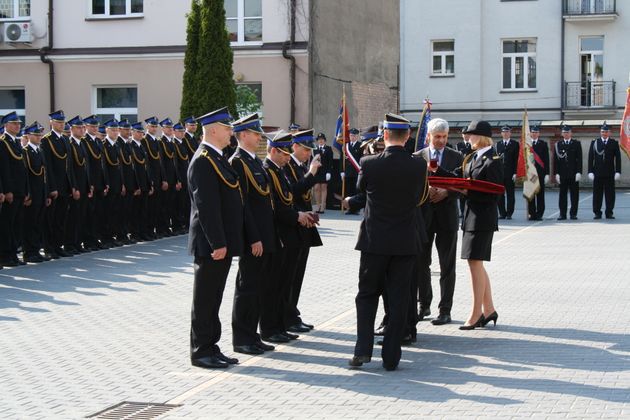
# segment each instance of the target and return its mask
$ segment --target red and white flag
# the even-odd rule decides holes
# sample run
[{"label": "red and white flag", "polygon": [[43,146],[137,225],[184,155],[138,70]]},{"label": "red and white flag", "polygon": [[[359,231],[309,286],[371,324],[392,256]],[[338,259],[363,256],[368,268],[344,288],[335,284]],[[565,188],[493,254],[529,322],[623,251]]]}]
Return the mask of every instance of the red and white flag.
[{"label": "red and white flag", "polygon": [[523,118],[519,155],[517,167],[517,175],[519,178],[523,178],[523,196],[530,202],[540,190],[540,179],[539,179],[535,164],[535,154],[532,145],[532,141],[528,118],[527,111],[525,110]]},{"label": "red and white flag", "polygon": [[630,160],[630,87],[627,90],[627,97],[625,109],[624,114],[621,125],[620,132],[620,145]]}]

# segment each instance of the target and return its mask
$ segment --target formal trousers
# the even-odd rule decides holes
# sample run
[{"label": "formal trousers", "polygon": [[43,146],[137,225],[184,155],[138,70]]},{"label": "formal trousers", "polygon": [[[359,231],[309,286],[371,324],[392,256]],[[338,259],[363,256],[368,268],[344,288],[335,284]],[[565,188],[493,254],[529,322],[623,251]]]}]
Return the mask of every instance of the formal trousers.
[{"label": "formal trousers", "polygon": [[45,236],[45,248],[47,252],[55,252],[59,250],[64,243],[65,235],[65,229],[69,207],[69,202],[71,198],[65,195],[59,194],[46,211],[47,227],[47,232]]},{"label": "formal trousers", "polygon": [[261,336],[266,337],[276,334],[286,332],[287,325],[285,325],[283,316],[285,312],[284,306],[286,301],[285,296],[288,296],[291,276],[295,269],[295,256],[299,248],[281,248],[272,254],[269,279],[267,283],[263,285],[261,308],[260,329]]},{"label": "formal trousers", "polygon": [[5,261],[14,261],[17,257],[17,252],[21,226],[17,222],[21,217],[24,207],[23,208],[24,197],[18,197],[14,196],[12,203],[8,203],[6,200],[2,205],[0,212],[0,260]]},{"label": "formal trousers", "polygon": [[298,248],[289,252],[291,258],[295,259],[293,274],[286,273],[289,275],[288,284],[289,287],[285,296],[285,301],[283,305],[284,309],[284,325],[288,327],[301,324],[303,322],[300,316],[301,314],[297,306],[299,301],[307,264],[310,251],[310,247],[305,247],[301,248]]},{"label": "formal trousers", "polygon": [[84,245],[93,248],[98,246],[98,242],[101,238],[101,234],[103,230],[104,206],[104,202],[103,191],[94,191],[92,197],[87,199],[87,208],[86,213],[85,228],[83,232],[83,241]]},{"label": "formal trousers", "polygon": [[66,225],[64,244],[65,247],[77,250],[81,248],[81,244],[84,236],[83,232],[87,223],[85,223],[88,201],[87,194],[81,194],[79,200],[71,199],[69,203],[68,215]]},{"label": "formal trousers", "polygon": [[515,184],[511,176],[504,178],[505,194],[500,195],[498,202],[498,209],[500,217],[510,217],[513,215],[515,207]]},{"label": "formal trousers", "polygon": [[141,194],[131,197],[131,210],[129,216],[130,221],[129,230],[132,236],[136,239],[148,239],[150,232],[147,212],[148,196],[148,192],[141,192]]},{"label": "formal trousers", "polygon": [[434,241],[438,254],[440,269],[440,296],[439,309],[441,314],[450,314],[453,302],[454,289],[456,278],[456,261],[457,237],[458,231],[453,231],[441,230],[439,231],[428,232],[428,243],[427,252],[422,252],[419,256],[418,281],[419,291],[419,299],[421,308],[430,308],[432,302],[433,296],[431,281],[431,268],[432,258],[431,251]]},{"label": "formal trousers", "polygon": [[30,257],[35,255],[39,255],[40,250],[43,245],[43,232],[42,228],[45,224],[45,213],[46,209],[44,201],[40,199],[41,200],[34,200],[30,206],[24,208],[24,219],[28,222],[23,224],[23,245],[22,245],[24,257]]},{"label": "formal trousers", "polygon": [[104,201],[104,221],[102,235],[102,240],[107,243],[111,243],[119,232],[120,228],[121,212],[121,197],[120,192],[114,192],[110,191]]},{"label": "formal trousers", "polygon": [[541,177],[539,173],[539,181],[540,187],[539,191],[532,199],[528,204],[528,210],[529,218],[534,220],[538,219],[542,219],[545,209],[545,194],[544,175]]},{"label": "formal trousers", "polygon": [[570,210],[570,216],[577,216],[578,211],[579,197],[579,182],[572,180],[568,180],[562,179],[560,184],[559,201],[559,212],[561,217],[566,217],[567,213],[567,194],[571,195],[570,196],[570,201],[571,205]]},{"label": "formal trousers", "polygon": [[220,350],[217,344],[221,336],[221,323],[219,317],[219,311],[227,278],[231,265],[232,257],[227,257],[221,260],[214,260],[210,257],[194,257],[194,273],[193,300],[191,314],[190,352],[192,360],[210,356],[216,356]]},{"label": "formal trousers", "polygon": [[595,176],[593,183],[593,213],[598,216],[602,216],[601,206],[602,208],[602,202],[605,196],[605,213],[606,217],[612,217],[615,203],[615,182],[613,176],[607,177]]}]

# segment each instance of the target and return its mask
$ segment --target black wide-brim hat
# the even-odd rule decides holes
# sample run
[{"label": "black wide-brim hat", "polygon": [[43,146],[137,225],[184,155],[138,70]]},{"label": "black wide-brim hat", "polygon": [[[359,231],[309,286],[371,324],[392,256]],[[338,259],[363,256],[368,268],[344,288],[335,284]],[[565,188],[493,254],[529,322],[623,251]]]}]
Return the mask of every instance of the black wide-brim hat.
[{"label": "black wide-brim hat", "polygon": [[475,135],[479,135],[487,137],[492,137],[492,128],[490,124],[486,121],[480,120],[482,121],[473,120],[465,130],[465,134]]}]

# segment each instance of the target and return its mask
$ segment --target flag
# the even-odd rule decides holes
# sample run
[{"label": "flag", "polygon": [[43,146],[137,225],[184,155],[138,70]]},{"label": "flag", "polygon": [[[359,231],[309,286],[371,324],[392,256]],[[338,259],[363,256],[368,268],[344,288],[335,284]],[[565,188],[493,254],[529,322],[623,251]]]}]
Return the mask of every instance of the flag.
[{"label": "flag", "polygon": [[540,190],[540,183],[535,164],[535,154],[533,150],[527,111],[524,111],[518,161],[517,168],[517,177],[523,178],[523,196],[530,202]]},{"label": "flag", "polygon": [[345,87],[342,94],[341,105],[340,103],[339,113],[336,124],[335,134],[333,146],[342,154],[342,145],[347,143],[349,140],[349,122],[347,106],[346,107]]},{"label": "flag", "polygon": [[630,160],[630,87],[627,90],[627,97],[625,109],[624,114],[621,125],[620,132],[620,145]]},{"label": "flag", "polygon": [[415,151],[421,150],[427,145],[426,140],[428,123],[431,119],[431,107],[432,103],[427,98],[423,102],[423,109],[419,121],[415,142]]}]

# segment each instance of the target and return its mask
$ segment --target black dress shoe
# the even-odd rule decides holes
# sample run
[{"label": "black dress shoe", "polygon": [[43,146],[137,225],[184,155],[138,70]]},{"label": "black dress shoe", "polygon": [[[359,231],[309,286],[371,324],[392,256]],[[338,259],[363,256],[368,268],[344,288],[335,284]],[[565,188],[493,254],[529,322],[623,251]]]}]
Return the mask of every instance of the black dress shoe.
[{"label": "black dress shoe", "polygon": [[19,263],[17,259],[16,260],[10,259],[6,259],[1,261],[0,260],[0,264],[4,266],[5,267],[15,267],[19,266]]},{"label": "black dress shoe", "polygon": [[565,220],[567,219],[566,216],[561,216],[556,219],[558,220]]},{"label": "black dress shoe", "polygon": [[40,255],[29,255],[23,257],[23,261],[27,263],[39,263],[44,262],[44,258]]},{"label": "black dress shoe", "polygon": [[275,350],[275,346],[270,345],[262,342],[263,341],[258,341],[260,342],[255,343],[255,345],[264,351],[271,351]]},{"label": "black dress shoe", "polygon": [[228,368],[229,364],[215,356],[206,356],[208,357],[203,357],[195,359],[191,359],[191,364],[194,366],[213,369],[214,368]]},{"label": "black dress shoe", "polygon": [[386,364],[384,361],[383,363],[383,367],[388,371],[393,371],[397,369],[398,365]]},{"label": "black dress shoe", "polygon": [[306,323],[302,321],[302,325],[310,329],[311,330],[315,329],[314,328],[314,325]]},{"label": "black dress shoe", "polygon": [[503,219],[501,220],[506,219],[506,216],[505,215],[501,215],[503,216],[499,216],[498,219]]},{"label": "black dress shoe", "polygon": [[375,331],[374,334],[377,336],[384,336],[386,332],[387,328],[387,325],[385,325],[381,324]]},{"label": "black dress shoe", "polygon": [[60,257],[57,253],[53,251],[48,251],[50,252],[45,252],[44,257],[44,258],[53,259],[59,259]]},{"label": "black dress shoe", "polygon": [[40,254],[40,255],[45,263],[45,261],[50,261],[52,258],[49,256],[45,254],[43,255]]},{"label": "black dress shoe", "polygon": [[450,314],[440,314],[437,318],[431,321],[432,324],[435,325],[442,325],[446,324],[451,323],[451,318]]},{"label": "black dress shoe", "polygon": [[295,333],[301,333],[310,332],[310,328],[309,328],[301,323],[300,324],[296,324],[291,326],[287,328],[287,331]]},{"label": "black dress shoe", "polygon": [[216,357],[220,360],[225,362],[229,364],[238,364],[239,362],[239,360],[235,358],[231,358],[225,355],[219,351],[216,355]]},{"label": "black dress shoe", "polygon": [[73,256],[64,250],[60,248],[59,248],[55,250],[55,253],[60,257],[70,257]]},{"label": "black dress shoe", "polygon": [[26,265],[27,263],[25,261],[21,260],[19,260],[16,256],[15,261],[16,261],[18,265],[23,266],[21,265]]},{"label": "black dress shoe", "polygon": [[422,321],[427,317],[431,315],[431,313],[430,308],[425,308],[421,307],[418,313],[418,321]]},{"label": "black dress shoe", "polygon": [[283,334],[278,333],[268,336],[261,336],[264,341],[275,343],[287,343],[291,341],[290,338]]},{"label": "black dress shoe", "polygon": [[285,331],[285,332],[280,333],[285,336],[291,340],[295,340],[299,338],[299,335],[290,333]]},{"label": "black dress shoe", "polygon": [[606,218],[607,219],[615,219],[615,216],[611,215],[607,215]]},{"label": "black dress shoe", "polygon": [[572,220],[576,220],[579,218],[576,216],[570,216],[570,219]]},{"label": "black dress shoe", "polygon": [[401,345],[410,345],[416,342],[417,340],[415,331],[413,334],[411,333],[404,336],[401,340]]},{"label": "black dress shoe", "polygon": [[371,356],[354,356],[348,362],[349,366],[354,367],[359,367],[363,365],[364,363],[368,363],[371,362]]},{"label": "black dress shoe", "polygon": [[512,216],[506,216],[507,221],[508,220],[512,220]]},{"label": "black dress shoe", "polygon": [[603,218],[602,217],[602,215],[601,214],[597,214],[592,218],[596,220]]},{"label": "black dress shoe", "polygon": [[254,344],[252,345],[245,345],[233,346],[233,348],[234,352],[246,354],[251,355],[259,355],[264,353],[263,349]]}]

